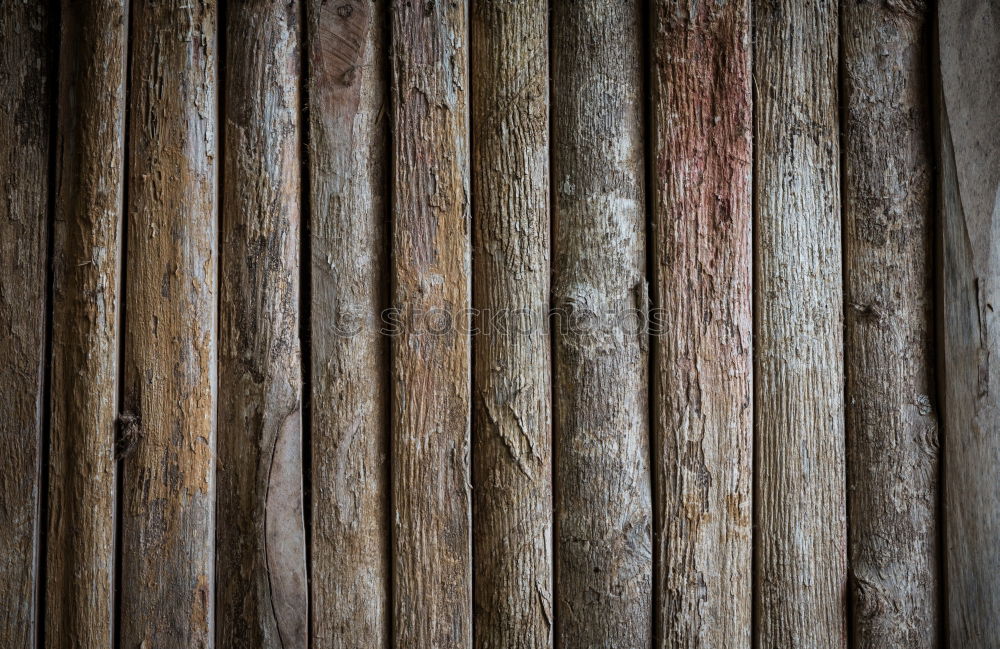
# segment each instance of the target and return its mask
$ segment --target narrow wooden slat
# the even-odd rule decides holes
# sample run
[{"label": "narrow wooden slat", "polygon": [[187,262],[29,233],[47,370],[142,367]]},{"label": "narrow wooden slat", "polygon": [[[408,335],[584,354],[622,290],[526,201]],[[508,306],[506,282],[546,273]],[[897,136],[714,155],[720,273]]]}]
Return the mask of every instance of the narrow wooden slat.
[{"label": "narrow wooden slat", "polygon": [[216,10],[213,3],[164,4],[141,0],[132,4],[133,17],[128,176],[129,185],[125,312],[125,384],[120,450],[124,460],[122,535],[121,647],[213,647],[215,469],[217,260]]},{"label": "narrow wooden slat", "polygon": [[313,0],[307,5],[308,29],[309,162],[311,209],[312,490],[312,646],[318,649],[386,649],[390,641],[387,427],[387,339],[380,335],[376,317],[385,306],[387,153],[385,3],[359,0],[340,3]]},{"label": "narrow wooden slat", "polygon": [[123,217],[125,90],[129,6],[125,0],[98,0],[88,3],[62,1],[57,159],[57,188],[53,259],[52,398],[47,561],[46,646],[51,648],[102,649],[113,645],[116,493],[115,436],[118,400],[121,240]]},{"label": "narrow wooden slat", "polygon": [[299,260],[300,214],[299,63],[298,36],[300,6],[294,3],[259,0],[230,4],[226,16],[226,71],[224,138],[223,208],[220,246],[218,477],[216,552],[217,589],[216,630],[218,648],[306,649],[308,643],[307,596],[302,481],[301,367],[299,357]]},{"label": "narrow wooden slat", "polygon": [[472,644],[469,431],[470,369],[469,319],[470,281],[467,67],[467,11],[463,3],[416,3],[394,0],[391,6],[392,179],[393,197],[392,271],[395,307],[401,310],[400,324],[393,333],[391,401],[392,451],[392,494],[393,626],[396,649],[424,649],[428,647],[468,648]]},{"label": "narrow wooden slat", "polygon": [[846,549],[842,302],[837,75],[838,71],[838,15],[836,2],[779,0],[754,5],[755,37],[754,70],[755,110],[755,345],[756,469],[755,484],[757,643],[760,647],[838,648],[846,646]]},{"label": "narrow wooden slat", "polygon": [[544,328],[549,302],[548,8],[545,0],[522,2],[486,0],[474,3],[471,28],[474,230],[474,305],[480,313],[474,345],[474,468],[475,646],[479,649],[540,649],[552,646],[552,479],[550,385],[550,342]]},{"label": "narrow wooden slat", "polygon": [[1000,407],[1000,320],[1000,146],[1000,16],[992,4],[966,0],[938,4],[939,74],[939,192],[941,259],[940,344],[944,386],[943,394],[944,564],[946,603],[946,647],[993,648],[1000,637]]},{"label": "narrow wooden slat", "polygon": [[586,0],[574,3],[554,3],[552,21],[552,138],[553,234],[554,374],[556,542],[556,642],[563,647],[650,647],[652,639],[652,575],[651,508],[647,398],[647,337],[634,316],[647,306],[641,70],[641,2],[613,3]]},{"label": "narrow wooden slat", "polygon": [[653,2],[652,63],[652,302],[658,334],[653,337],[653,407],[657,573],[657,647],[750,647],[751,640],[752,576],[751,558],[752,454],[752,387],[751,113],[749,1],[691,4],[674,0]]},{"label": "narrow wooden slat", "polygon": [[854,647],[927,649],[938,646],[940,624],[937,525],[937,424],[933,345],[932,184],[929,97],[926,68],[928,45],[924,6],[845,2],[841,4],[844,107],[844,181],[845,345],[851,587]]},{"label": "narrow wooden slat", "polygon": [[46,271],[50,95],[48,25],[50,19],[47,2],[5,3],[0,11],[0,185],[3,197],[0,201],[0,392],[3,396],[0,408],[0,530],[0,622],[0,646],[19,649],[35,646],[37,613],[40,475],[42,428]]}]

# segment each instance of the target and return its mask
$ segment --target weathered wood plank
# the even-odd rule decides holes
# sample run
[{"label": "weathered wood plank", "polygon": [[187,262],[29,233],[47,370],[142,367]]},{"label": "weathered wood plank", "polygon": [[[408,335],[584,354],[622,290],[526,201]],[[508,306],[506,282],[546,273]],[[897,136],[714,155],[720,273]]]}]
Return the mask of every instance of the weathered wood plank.
[{"label": "weathered wood plank", "polygon": [[381,335],[375,318],[386,305],[387,128],[386,99],[387,77],[385,3],[361,0],[339,3],[313,0],[307,5],[308,29],[309,162],[311,209],[312,493],[312,644],[318,649],[388,648],[390,640],[388,497],[387,340]]},{"label": "weathered wood plank", "polygon": [[57,194],[54,220],[51,431],[47,559],[46,646],[51,648],[102,649],[113,645],[116,508],[116,475],[115,438],[118,398],[120,296],[123,210],[125,94],[129,4],[124,0],[98,0],[88,3],[62,1],[57,148]]},{"label": "weathered wood plank", "polygon": [[34,647],[36,633],[40,522],[39,514],[42,426],[46,291],[50,95],[49,84],[49,12],[47,3],[17,3],[5,3],[0,11],[0,182],[3,198],[0,202],[0,392],[3,396],[0,408],[0,530],[0,602],[0,645],[14,649]]},{"label": "weathered wood plank", "polygon": [[647,399],[647,334],[635,323],[635,310],[644,311],[647,305],[641,74],[641,2],[610,3],[587,0],[575,3],[554,3],[552,21],[552,121],[553,249],[554,359],[556,587],[556,642],[562,647],[651,647],[652,637],[652,580],[651,503]]},{"label": "weathered wood plank", "polygon": [[943,396],[944,564],[948,647],[993,648],[1000,636],[1000,417],[1000,326],[997,304],[1000,299],[1000,146],[1000,16],[990,3],[960,0],[938,4],[939,74],[939,196],[941,247],[940,344],[944,386]]},{"label": "weathered wood plank", "polygon": [[904,4],[843,2],[841,8],[844,109],[844,217],[846,406],[851,583],[854,647],[927,649],[938,646],[940,625],[937,524],[938,445],[933,343],[932,168],[931,130],[926,65],[929,57],[925,7],[920,3]]},{"label": "weathered wood plank", "polygon": [[161,4],[143,0],[133,3],[127,229],[124,409],[120,434],[123,465],[121,640],[122,647],[213,647],[215,475],[217,253],[216,9],[214,3]]},{"label": "weathered wood plank", "polygon": [[755,382],[756,470],[755,483],[757,643],[760,647],[838,648],[846,645],[846,528],[844,430],[841,233],[838,113],[838,3],[825,0],[804,3],[791,0],[759,1],[754,7],[755,169]]},{"label": "weathered wood plank", "polygon": [[299,4],[257,0],[230,4],[226,16],[226,71],[224,139],[223,206],[220,243],[219,390],[216,556],[217,583],[216,632],[218,648],[306,649],[308,642],[308,602],[303,511],[301,371],[299,351],[300,140],[299,135]]},{"label": "weathered wood plank", "polygon": [[753,475],[752,385],[751,112],[749,1],[689,4],[675,0],[658,0],[652,4],[652,242],[652,304],[660,332],[651,339],[653,359],[653,407],[657,574],[656,647],[750,647],[751,640],[752,574],[751,516]]},{"label": "weathered wood plank", "polygon": [[465,648],[472,644],[469,433],[470,369],[469,319],[470,281],[467,67],[467,7],[461,3],[416,3],[394,0],[391,10],[392,171],[393,196],[392,272],[395,306],[401,310],[403,324],[393,339],[391,385],[394,623],[396,649]]},{"label": "weathered wood plank", "polygon": [[550,341],[544,329],[549,300],[548,8],[545,0],[522,2],[486,0],[473,4],[471,29],[474,230],[474,305],[480,313],[474,345],[474,468],[475,646],[480,649],[540,649],[552,646],[552,481],[550,379]]}]

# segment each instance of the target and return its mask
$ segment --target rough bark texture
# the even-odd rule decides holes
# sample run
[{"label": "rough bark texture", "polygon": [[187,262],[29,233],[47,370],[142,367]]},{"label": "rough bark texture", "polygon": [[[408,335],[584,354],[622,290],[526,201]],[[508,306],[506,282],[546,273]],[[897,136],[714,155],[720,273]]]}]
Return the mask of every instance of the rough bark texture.
[{"label": "rough bark texture", "polygon": [[549,304],[548,10],[546,1],[483,0],[472,5],[472,101],[475,226],[474,304],[481,312],[474,341],[474,392],[475,426],[474,468],[475,646],[480,649],[538,649],[552,646],[552,476],[550,391],[550,341],[543,328]]},{"label": "rough bark texture", "polygon": [[305,539],[303,520],[301,382],[298,321],[299,295],[300,179],[298,22],[300,9],[297,3],[258,0],[230,4],[226,23],[225,159],[220,264],[220,310],[217,534],[217,644],[220,649],[263,648],[305,649],[308,639]]},{"label": "rough bark texture", "polygon": [[756,282],[755,337],[756,477],[755,481],[757,642],[760,647],[838,648],[846,645],[846,537],[841,246],[837,84],[838,72],[837,3],[825,0],[804,3],[793,0],[775,0],[755,4],[755,232]]},{"label": "rough bark texture", "polygon": [[587,0],[576,3],[554,3],[552,22],[553,89],[552,132],[553,235],[554,375],[556,531],[557,547],[556,611],[557,641],[563,648],[651,647],[652,580],[651,503],[647,399],[647,338],[635,315],[644,315],[647,304],[642,116],[640,2],[609,3]]},{"label": "rough bark texture", "polygon": [[0,395],[0,530],[0,602],[0,646],[18,649],[34,646],[36,631],[36,582],[38,574],[39,511],[42,429],[46,270],[49,138],[49,97],[48,12],[46,3],[7,3],[0,8],[0,205]]},{"label": "rough bark texture", "polygon": [[387,155],[385,3],[365,0],[337,3],[313,0],[308,5],[308,88],[310,125],[309,170],[311,181],[311,240],[312,462],[312,642],[317,649],[382,649],[390,642],[387,428],[387,340],[380,335],[377,317],[386,304],[386,167]]},{"label": "rough bark texture", "polygon": [[147,649],[213,646],[215,468],[217,267],[216,14],[214,3],[163,4],[142,0],[133,4],[132,78],[130,103],[129,202],[126,273],[125,374],[124,410],[120,424],[120,452],[124,459],[121,620],[121,646]]},{"label": "rough bark texture", "polygon": [[470,354],[469,329],[470,276],[467,75],[467,7],[461,3],[418,3],[394,0],[391,12],[391,80],[393,123],[393,273],[395,306],[401,310],[401,324],[393,339],[392,418],[392,460],[394,619],[395,644],[398,649],[461,648],[471,647],[471,521],[469,449]]},{"label": "rough bark texture", "polygon": [[937,558],[937,424],[933,345],[932,172],[927,74],[928,46],[923,3],[904,4],[843,2],[841,8],[844,109],[844,185],[845,340],[851,585],[854,646],[876,649],[938,647],[940,623]]},{"label": "rough bark texture", "polygon": [[653,146],[652,296],[659,336],[653,337],[653,412],[656,498],[657,606],[657,647],[750,647],[751,636],[752,580],[751,553],[752,457],[752,387],[751,113],[749,1],[689,3],[675,0],[659,0],[653,4],[652,142]]},{"label": "rough bark texture", "polygon": [[97,0],[88,3],[62,2],[56,197],[53,268],[52,393],[47,574],[46,645],[51,648],[102,649],[113,645],[113,603],[115,548],[116,486],[115,437],[118,397],[120,287],[123,210],[125,86],[128,20],[128,5],[124,0]]},{"label": "rough bark texture", "polygon": [[947,643],[949,647],[994,648],[1000,635],[1000,420],[1000,307],[1000,147],[1000,18],[995,5],[971,0],[940,3],[938,11],[940,58],[940,217],[942,246],[941,345],[944,386],[944,550],[947,603]]}]

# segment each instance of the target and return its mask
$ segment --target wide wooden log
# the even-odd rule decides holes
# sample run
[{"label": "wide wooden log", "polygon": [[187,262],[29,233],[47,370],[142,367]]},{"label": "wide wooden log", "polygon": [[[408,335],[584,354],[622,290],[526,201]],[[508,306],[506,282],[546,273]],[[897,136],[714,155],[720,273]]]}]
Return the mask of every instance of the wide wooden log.
[{"label": "wide wooden log", "polygon": [[392,108],[392,276],[394,308],[399,309],[392,332],[391,422],[393,606],[394,643],[397,649],[466,648],[472,646],[472,592],[470,453],[470,209],[468,122],[467,17],[464,3],[414,3],[407,0],[393,0],[390,9],[392,42],[390,47]]},{"label": "wide wooden log", "polygon": [[553,646],[552,584],[553,580],[550,342],[544,327],[549,304],[548,9],[545,0],[522,2],[487,0],[473,4],[471,28],[474,239],[474,304],[480,315],[474,340],[474,468],[475,646],[479,649],[541,649]]},{"label": "wide wooden log", "polygon": [[642,320],[647,307],[642,77],[640,1],[609,3],[594,0],[572,3],[554,2],[551,24],[552,71],[553,303],[554,370],[553,374],[555,478],[556,642],[561,647],[651,647],[652,637],[652,518],[647,385],[647,339]]},{"label": "wide wooden log", "polygon": [[294,3],[259,0],[230,4],[226,16],[226,71],[224,139],[223,209],[220,240],[219,389],[216,560],[217,589],[216,628],[218,648],[305,649],[308,645],[306,562],[303,505],[301,381],[299,342],[300,155],[299,120],[299,6]]},{"label": "wide wooden log", "polygon": [[755,3],[754,107],[755,307],[755,560],[756,644],[761,647],[797,647],[805,649],[836,649],[846,646],[846,530],[843,347],[843,320],[838,84],[838,14],[836,1],[779,0]]},{"label": "wide wooden log", "polygon": [[147,649],[214,646],[215,482],[217,371],[217,300],[218,192],[216,12],[215,3],[162,3],[142,0],[133,3],[129,132],[124,397],[120,426],[119,454],[124,458],[121,564],[121,646]]},{"label": "wide wooden log", "polygon": [[845,2],[841,4],[844,149],[843,190],[847,459],[853,640],[856,647],[913,649],[939,646],[941,616],[939,612],[937,398],[934,370],[932,211],[933,184],[926,11],[920,3],[904,4]]},{"label": "wide wooden log", "polygon": [[117,470],[115,450],[120,362],[119,357],[124,174],[124,147],[128,21],[128,3],[123,0],[97,0],[88,3],[62,2],[56,171],[58,188],[54,220],[51,412],[46,604],[46,646],[52,649],[103,649],[113,645]]},{"label": "wide wooden log", "polygon": [[388,339],[380,334],[379,314],[387,305],[387,113],[386,4],[361,0],[339,3],[313,0],[307,4],[307,90],[309,101],[308,171],[310,180],[311,312],[312,530],[311,541],[312,643],[318,649],[386,649],[391,641],[390,602],[388,428]]},{"label": "wide wooden log", "polygon": [[749,1],[691,4],[674,0],[658,0],[652,4],[651,140],[652,144],[652,326],[652,411],[655,498],[656,604],[656,647],[749,647],[751,639],[752,579],[751,513],[753,496],[752,303],[751,203],[752,199],[750,44]]}]

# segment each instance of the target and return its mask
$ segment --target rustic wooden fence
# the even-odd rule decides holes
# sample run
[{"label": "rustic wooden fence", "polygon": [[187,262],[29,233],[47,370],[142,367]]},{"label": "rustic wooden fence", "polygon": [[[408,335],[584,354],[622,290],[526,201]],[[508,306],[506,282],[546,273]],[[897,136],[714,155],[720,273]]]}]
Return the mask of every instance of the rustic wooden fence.
[{"label": "rustic wooden fence", "polygon": [[1000,318],[1000,13],[991,2],[783,0],[551,0],[340,0],[213,2],[3,0],[0,25],[0,645],[6,648],[202,648],[608,649],[760,647],[984,648],[1000,646]]}]

